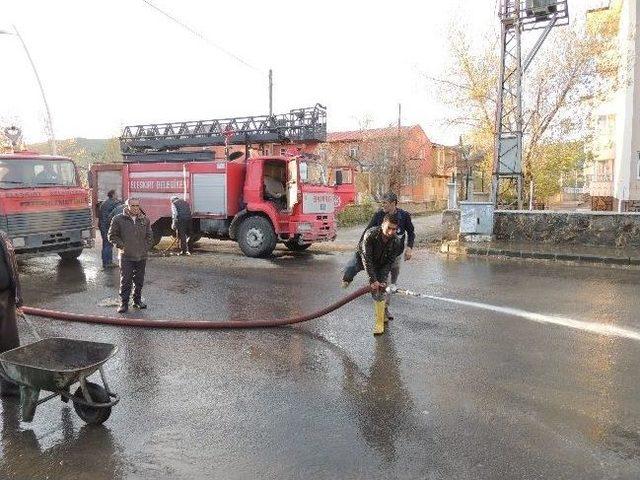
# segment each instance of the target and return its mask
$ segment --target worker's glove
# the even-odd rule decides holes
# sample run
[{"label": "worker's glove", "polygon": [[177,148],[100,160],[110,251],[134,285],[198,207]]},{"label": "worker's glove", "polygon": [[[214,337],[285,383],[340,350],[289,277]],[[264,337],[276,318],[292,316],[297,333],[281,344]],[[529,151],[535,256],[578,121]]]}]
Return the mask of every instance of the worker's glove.
[{"label": "worker's glove", "polygon": [[397,286],[394,284],[389,284],[386,288],[386,293],[394,294],[397,290]]}]

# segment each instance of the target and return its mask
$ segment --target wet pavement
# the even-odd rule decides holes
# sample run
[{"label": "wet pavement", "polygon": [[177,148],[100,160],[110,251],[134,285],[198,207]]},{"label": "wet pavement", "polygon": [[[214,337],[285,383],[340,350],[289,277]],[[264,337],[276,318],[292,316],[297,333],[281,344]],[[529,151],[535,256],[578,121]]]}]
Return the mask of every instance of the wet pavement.
[{"label": "wet pavement", "polygon": [[[640,343],[634,339],[596,334],[560,325],[535,323],[514,315],[423,299],[393,298],[395,319],[386,335],[374,339],[371,299],[362,297],[324,318],[296,326],[267,330],[209,331],[145,330],[31,319],[39,334],[116,343],[121,350],[105,367],[109,380],[122,399],[103,427],[87,427],[70,407],[56,400],[39,406],[32,424],[20,423],[17,403],[2,400],[1,479],[49,478],[54,479],[340,478],[491,479],[634,479],[640,477]],[[193,257],[155,257],[149,261],[144,295],[150,309],[130,316],[166,319],[266,319],[308,312],[346,295],[338,286],[341,267],[350,253],[314,248],[300,255],[278,250],[275,257],[264,261],[243,257],[233,243],[209,242]],[[449,258],[420,250],[402,271],[402,286],[444,297],[471,301],[640,331],[638,315],[640,271],[494,260]],[[28,305],[78,312],[115,314],[113,307],[98,306],[116,296],[118,271],[100,271],[96,250],[83,254],[78,263],[62,264],[54,257],[27,260],[21,267]],[[22,342],[32,341],[31,331],[21,322]],[[355,283],[366,282],[362,273]]]}]

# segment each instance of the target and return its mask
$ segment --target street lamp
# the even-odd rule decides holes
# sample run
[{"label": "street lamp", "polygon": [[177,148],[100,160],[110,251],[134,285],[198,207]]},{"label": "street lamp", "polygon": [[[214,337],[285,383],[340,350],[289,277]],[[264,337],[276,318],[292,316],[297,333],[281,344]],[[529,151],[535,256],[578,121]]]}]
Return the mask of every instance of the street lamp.
[{"label": "street lamp", "polygon": [[34,73],[40,89],[46,111],[51,149],[53,155],[57,155],[57,148],[53,126],[52,117],[46,97],[44,89],[37,70],[32,58],[24,41],[17,28],[13,25],[14,33],[4,30],[0,30],[0,35],[16,35],[20,41],[23,47]]}]

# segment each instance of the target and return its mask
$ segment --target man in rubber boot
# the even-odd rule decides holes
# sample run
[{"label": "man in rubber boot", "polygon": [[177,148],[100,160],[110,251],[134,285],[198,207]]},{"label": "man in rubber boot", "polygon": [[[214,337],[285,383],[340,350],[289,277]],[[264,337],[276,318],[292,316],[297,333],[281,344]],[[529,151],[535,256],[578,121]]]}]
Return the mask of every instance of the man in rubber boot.
[{"label": "man in rubber boot", "polygon": [[381,226],[372,227],[366,230],[358,249],[361,263],[369,278],[375,309],[375,318],[374,335],[384,334],[386,299],[386,282],[396,257],[402,253],[405,243],[395,234],[398,228],[398,216],[390,213],[384,215]]},{"label": "man in rubber boot", "polygon": [[117,266],[113,262],[113,257],[112,246],[107,237],[110,224],[110,220],[111,214],[120,202],[116,197],[116,192],[112,188],[107,194],[107,199],[100,204],[98,215],[98,225],[102,240],[102,263],[103,269],[105,269]]},{"label": "man in rubber boot", "polygon": [[[365,231],[374,226],[380,226],[386,213],[396,214],[398,218],[398,228],[396,234],[402,238],[405,246],[403,253],[397,256],[391,269],[391,284],[396,284],[397,282],[402,262],[407,261],[411,259],[415,240],[415,232],[410,213],[397,207],[398,199],[396,194],[389,192],[382,196],[381,209],[376,212],[365,229]],[[343,275],[343,287],[346,288],[357,274],[362,268],[358,260],[358,253],[356,252],[345,267]],[[394,318],[389,314],[388,307],[389,302],[387,299],[387,309],[384,314],[389,321]]]},{"label": "man in rubber boot", "polygon": [[118,309],[118,313],[127,313],[131,294],[133,285],[133,307],[137,309],[143,309],[148,307],[142,300],[142,294],[148,250],[153,246],[153,236],[149,220],[141,211],[139,198],[129,198],[122,213],[113,217],[108,233],[108,240],[119,249],[120,263],[120,292],[121,303]]},{"label": "man in rubber boot", "polygon": [[[16,314],[21,315],[22,298],[17,264],[13,246],[9,238],[4,231],[0,231],[0,349],[0,353],[19,347],[19,337],[16,322]],[[19,395],[19,389],[17,385],[0,378],[0,396],[15,396]]]},{"label": "man in rubber boot", "polygon": [[190,255],[188,243],[191,227],[192,219],[191,210],[189,204],[178,196],[172,196],[171,199],[172,221],[172,229],[175,231],[180,243],[181,255]]}]

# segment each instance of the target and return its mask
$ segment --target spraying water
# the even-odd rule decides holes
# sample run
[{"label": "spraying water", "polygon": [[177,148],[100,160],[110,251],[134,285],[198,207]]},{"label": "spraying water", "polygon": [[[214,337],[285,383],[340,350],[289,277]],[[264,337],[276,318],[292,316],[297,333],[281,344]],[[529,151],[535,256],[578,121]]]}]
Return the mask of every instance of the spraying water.
[{"label": "spraying water", "polygon": [[403,289],[391,288],[387,289],[391,293],[428,299],[445,302],[458,305],[485,310],[521,318],[538,323],[547,324],[552,324],[574,329],[607,336],[612,336],[640,340],[640,331],[619,327],[614,325],[595,322],[590,322],[552,315],[548,315],[531,312],[525,310],[509,307],[498,306],[479,302],[462,300],[432,295],[422,294]]}]

